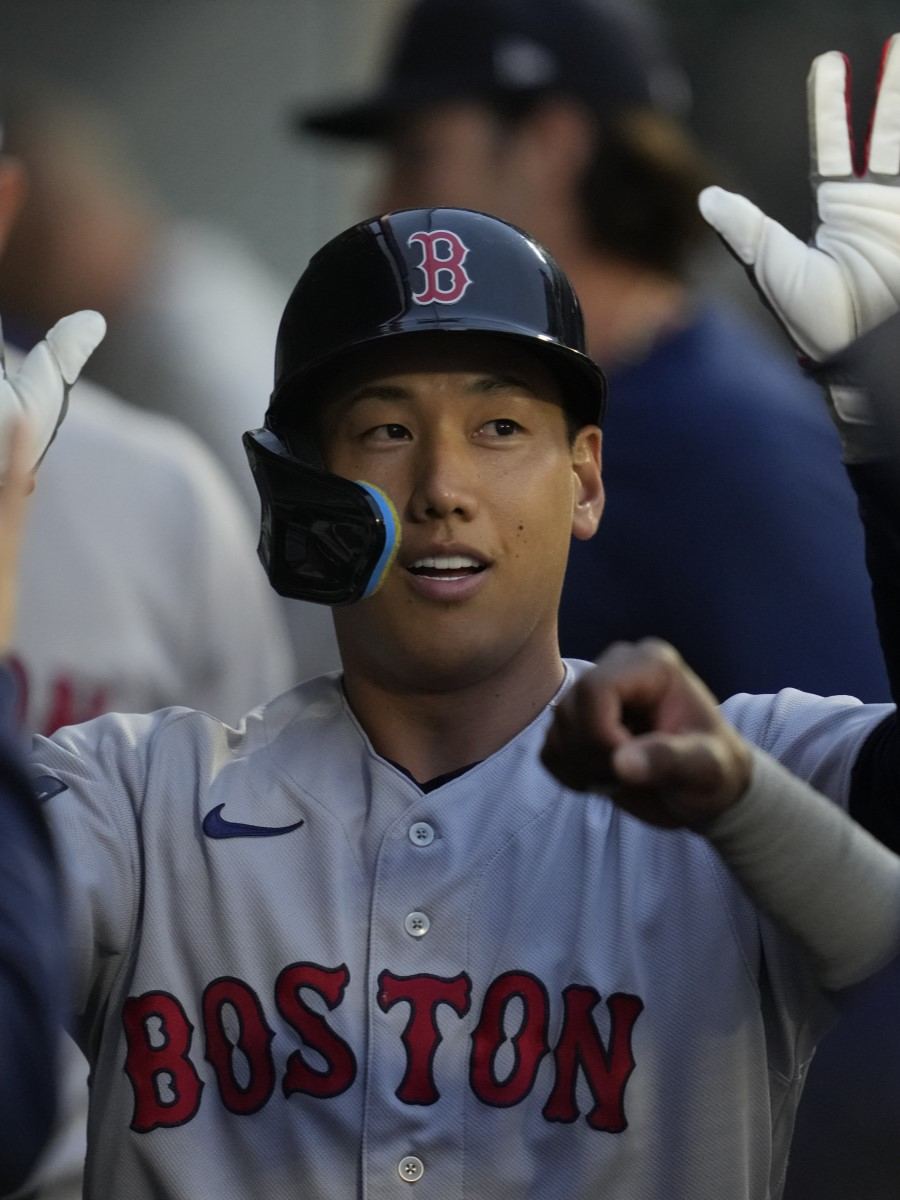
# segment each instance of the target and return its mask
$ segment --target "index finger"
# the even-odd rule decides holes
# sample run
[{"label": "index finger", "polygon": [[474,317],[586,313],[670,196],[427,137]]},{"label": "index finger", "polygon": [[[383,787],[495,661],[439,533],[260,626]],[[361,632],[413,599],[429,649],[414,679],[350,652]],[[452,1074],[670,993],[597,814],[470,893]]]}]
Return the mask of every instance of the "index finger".
[{"label": "index finger", "polygon": [[876,103],[869,140],[868,170],[877,174],[900,175],[900,35],[894,34],[885,44]]}]

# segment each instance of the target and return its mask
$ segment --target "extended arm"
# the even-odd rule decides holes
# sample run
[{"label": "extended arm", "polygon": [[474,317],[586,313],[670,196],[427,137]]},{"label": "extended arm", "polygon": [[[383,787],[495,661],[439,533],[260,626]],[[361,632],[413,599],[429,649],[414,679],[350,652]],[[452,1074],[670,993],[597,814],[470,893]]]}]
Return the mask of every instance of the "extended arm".
[{"label": "extended arm", "polygon": [[65,1016],[67,950],[63,936],[62,905],[49,836],[9,730],[9,692],[13,684],[5,672],[0,671],[0,950],[0,1060],[3,1064],[0,1094],[0,1193],[5,1194],[23,1183],[51,1131],[56,1105],[55,1068],[60,1026]]},{"label": "extended arm", "polygon": [[618,806],[650,824],[668,828],[687,827],[707,837],[755,902],[808,949],[822,987],[842,988],[873,973],[900,949],[900,861],[836,806],[747,742],[723,719],[711,694],[669,645],[651,640],[634,645],[621,643],[613,647],[573,684],[558,706],[543,754],[544,764],[569,788],[607,793]]},{"label": "extended arm", "polygon": [[[0,1193],[5,1194],[23,1182],[49,1134],[55,1110],[55,1052],[63,1013],[65,948],[62,935],[62,909],[49,837],[26,776],[24,764],[13,736],[14,685],[10,676],[0,667],[0,935],[0,1110]],[[15,568],[31,475],[32,454],[23,425],[15,426],[6,464],[6,478],[0,489],[0,655],[4,654],[13,622]]]}]

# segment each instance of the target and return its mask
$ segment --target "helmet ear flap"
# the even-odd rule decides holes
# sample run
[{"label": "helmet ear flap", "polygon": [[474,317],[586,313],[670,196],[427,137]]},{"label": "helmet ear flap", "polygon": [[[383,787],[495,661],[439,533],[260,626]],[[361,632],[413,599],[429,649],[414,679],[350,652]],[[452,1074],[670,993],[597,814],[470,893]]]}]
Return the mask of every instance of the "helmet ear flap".
[{"label": "helmet ear flap", "polygon": [[258,552],[273,587],[282,596],[335,606],[353,603],[372,595],[381,585],[395,557],[399,542],[399,522],[389,498],[374,485],[347,480],[312,466],[291,455],[275,434],[265,428],[244,433],[243,442],[261,501],[261,530]]}]

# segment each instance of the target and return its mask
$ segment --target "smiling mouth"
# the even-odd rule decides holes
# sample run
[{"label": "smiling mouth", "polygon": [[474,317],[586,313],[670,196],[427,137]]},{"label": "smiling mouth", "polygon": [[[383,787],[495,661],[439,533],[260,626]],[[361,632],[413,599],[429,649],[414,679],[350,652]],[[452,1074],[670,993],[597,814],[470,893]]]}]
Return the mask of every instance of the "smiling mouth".
[{"label": "smiling mouth", "polygon": [[445,556],[425,556],[409,564],[406,569],[413,575],[439,580],[455,580],[467,578],[480,573],[486,569],[487,564],[467,555],[449,555]]}]

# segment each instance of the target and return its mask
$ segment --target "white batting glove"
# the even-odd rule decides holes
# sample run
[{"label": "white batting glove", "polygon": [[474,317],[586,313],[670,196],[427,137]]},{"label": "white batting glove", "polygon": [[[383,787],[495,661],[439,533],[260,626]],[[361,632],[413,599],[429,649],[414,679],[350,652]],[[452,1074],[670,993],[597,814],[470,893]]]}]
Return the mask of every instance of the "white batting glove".
[{"label": "white batting glove", "polygon": [[[893,35],[885,45],[881,77],[863,174],[855,176],[848,122],[848,63],[844,55],[831,51],[814,59],[807,82],[811,149],[811,176],[819,222],[810,245],[801,241],[743,197],[712,186],[699,195],[700,211],[747,269],[768,304],[799,350],[816,364],[825,362],[900,308],[900,34]],[[827,382],[828,396],[848,461],[864,461],[882,455],[868,398],[857,388],[837,379]]]},{"label": "white batting glove", "polygon": [[[54,437],[67,409],[69,389],[77,379],[86,361],[105,335],[107,323],[100,314],[91,310],[84,310],[61,319],[29,353],[14,376],[10,377],[6,374],[2,339],[0,335],[0,446],[6,446],[8,438],[7,428],[15,418],[24,416],[30,428],[33,451],[33,469],[38,466]],[[5,458],[0,464],[0,479],[5,472]]]}]

